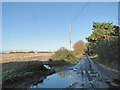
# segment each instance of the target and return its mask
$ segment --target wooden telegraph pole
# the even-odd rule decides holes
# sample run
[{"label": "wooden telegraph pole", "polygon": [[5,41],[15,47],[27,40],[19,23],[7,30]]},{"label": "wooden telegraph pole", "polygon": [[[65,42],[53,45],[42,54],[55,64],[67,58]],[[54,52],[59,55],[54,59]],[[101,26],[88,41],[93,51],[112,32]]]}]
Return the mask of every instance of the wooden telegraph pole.
[{"label": "wooden telegraph pole", "polygon": [[69,24],[69,33],[70,45],[70,53],[71,51],[71,24]]}]

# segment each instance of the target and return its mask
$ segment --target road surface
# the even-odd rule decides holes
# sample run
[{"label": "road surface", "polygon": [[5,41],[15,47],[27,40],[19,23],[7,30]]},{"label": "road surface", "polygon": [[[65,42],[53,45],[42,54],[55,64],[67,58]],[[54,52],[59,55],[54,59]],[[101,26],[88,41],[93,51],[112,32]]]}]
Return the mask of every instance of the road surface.
[{"label": "road surface", "polygon": [[71,85],[70,85],[66,88],[120,88],[120,80],[118,78],[118,73],[115,71],[106,67],[105,66],[100,64],[89,58],[89,57],[87,54],[83,56],[83,57],[78,64],[71,66],[72,65],[68,66],[63,66],[63,67],[58,69],[58,70],[56,69],[57,72],[63,72],[69,75],[70,75],[72,81]]},{"label": "road surface", "polygon": [[102,65],[89,58],[90,57],[86,54],[80,61],[78,64],[73,67],[73,70],[79,77],[77,81],[78,82],[75,82],[68,87],[69,88],[114,88],[118,87],[116,88],[120,87],[120,82],[118,78],[118,74],[117,72],[105,67],[105,66]]}]

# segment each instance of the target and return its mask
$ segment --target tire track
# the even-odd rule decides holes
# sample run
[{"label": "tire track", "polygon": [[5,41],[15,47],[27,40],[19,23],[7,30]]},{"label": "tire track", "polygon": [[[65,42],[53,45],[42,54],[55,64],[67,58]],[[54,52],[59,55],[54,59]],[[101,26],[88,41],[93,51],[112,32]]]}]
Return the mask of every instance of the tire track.
[{"label": "tire track", "polygon": [[[117,73],[113,73],[113,71],[109,71],[104,67],[100,66],[97,62],[94,62],[94,61],[90,59],[90,57],[86,54],[81,60],[73,69],[75,73],[79,75],[79,77],[81,80],[81,81],[74,84],[69,87],[72,88],[80,87],[85,88],[112,88],[110,87],[114,88],[117,87],[118,89],[119,85],[118,82],[120,81],[115,81],[118,83],[112,82],[114,81],[114,77],[111,76],[116,76]],[[114,75],[108,74],[111,72],[112,74],[116,74]]]}]

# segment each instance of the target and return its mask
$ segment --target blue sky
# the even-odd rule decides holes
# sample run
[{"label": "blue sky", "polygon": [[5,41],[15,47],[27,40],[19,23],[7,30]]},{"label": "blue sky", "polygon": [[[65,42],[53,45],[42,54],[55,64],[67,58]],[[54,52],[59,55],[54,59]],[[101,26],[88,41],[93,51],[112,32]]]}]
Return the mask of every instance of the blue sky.
[{"label": "blue sky", "polygon": [[[52,2],[46,3],[48,2],[41,2],[37,3],[29,2],[18,3],[8,2],[2,4],[2,42],[3,52],[14,51],[32,51],[30,50],[37,51],[54,51],[60,48],[61,47],[65,47],[69,50],[69,24],[70,24],[72,20],[81,9],[87,3],[85,2],[74,2],[76,3],[70,2],[72,3],[66,2],[57,2],[59,3]],[[118,25],[118,19],[117,21],[118,15],[118,3],[116,2],[107,3],[97,2],[90,2],[86,8],[84,10],[76,19],[71,25],[71,27],[72,45],[79,40],[84,40],[82,41],[86,42],[85,38],[89,36],[92,32],[92,26],[93,22],[113,22],[114,25]]]}]

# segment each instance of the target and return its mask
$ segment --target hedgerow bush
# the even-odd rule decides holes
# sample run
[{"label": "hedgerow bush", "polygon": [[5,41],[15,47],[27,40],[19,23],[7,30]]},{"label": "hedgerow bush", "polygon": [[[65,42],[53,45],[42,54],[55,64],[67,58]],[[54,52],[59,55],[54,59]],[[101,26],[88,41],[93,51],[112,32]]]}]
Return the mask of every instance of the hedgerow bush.
[{"label": "hedgerow bush", "polygon": [[118,69],[118,65],[120,62],[119,58],[118,60],[119,46],[119,38],[118,38],[120,34],[119,32],[120,28],[119,26],[116,26],[111,23],[95,23],[94,21],[93,25],[93,29],[91,30],[93,30],[92,34],[88,37],[85,39],[88,40],[89,43],[86,44],[86,53],[88,53],[90,55],[97,55],[99,59],[99,63],[100,62],[106,65],[111,67],[112,68]]},{"label": "hedgerow bush", "polygon": [[60,48],[60,49],[55,52],[55,54],[50,58],[55,61],[56,60],[72,60],[76,58],[72,53],[69,53],[71,52],[67,49],[63,47]]}]

